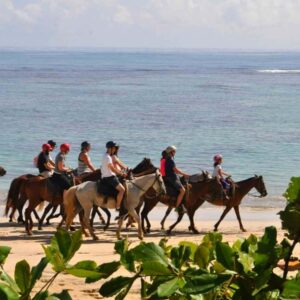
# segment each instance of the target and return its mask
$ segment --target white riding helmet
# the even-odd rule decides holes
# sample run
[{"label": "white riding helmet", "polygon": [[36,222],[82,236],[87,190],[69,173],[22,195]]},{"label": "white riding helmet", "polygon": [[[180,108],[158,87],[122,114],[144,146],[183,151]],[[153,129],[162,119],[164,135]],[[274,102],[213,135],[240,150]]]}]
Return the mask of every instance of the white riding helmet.
[{"label": "white riding helmet", "polygon": [[177,150],[176,146],[172,145],[173,146],[168,146],[165,151],[169,154],[170,153],[173,151],[176,151]]}]

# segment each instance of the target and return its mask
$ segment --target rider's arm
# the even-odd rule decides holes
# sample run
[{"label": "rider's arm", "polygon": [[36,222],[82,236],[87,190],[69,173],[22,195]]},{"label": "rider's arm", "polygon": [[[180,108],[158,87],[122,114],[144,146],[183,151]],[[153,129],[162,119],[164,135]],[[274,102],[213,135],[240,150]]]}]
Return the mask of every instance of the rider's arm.
[{"label": "rider's arm", "polygon": [[113,172],[119,175],[123,176],[124,174],[124,173],[118,170],[114,167],[112,163],[109,163],[108,166],[112,172]]},{"label": "rider's arm", "polygon": [[60,162],[59,160],[57,167],[58,165],[58,170],[64,172],[69,172],[70,170],[70,168],[65,167],[63,160],[61,160]]},{"label": "rider's arm", "polygon": [[93,171],[94,171],[96,170],[92,164],[89,158],[86,154],[81,154],[81,157],[80,157],[87,166]]},{"label": "rider's arm", "polygon": [[113,156],[115,157],[113,158],[115,163],[122,169],[128,169],[128,165],[127,167],[117,156]]},{"label": "rider's arm", "polygon": [[185,177],[189,177],[190,176],[186,173],[185,173],[175,166],[173,169],[175,173],[181,175]]}]

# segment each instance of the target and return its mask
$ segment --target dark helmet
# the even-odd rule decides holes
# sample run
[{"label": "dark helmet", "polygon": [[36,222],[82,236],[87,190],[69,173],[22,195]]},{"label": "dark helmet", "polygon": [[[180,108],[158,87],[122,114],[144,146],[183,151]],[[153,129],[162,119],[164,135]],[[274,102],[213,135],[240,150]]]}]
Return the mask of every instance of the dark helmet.
[{"label": "dark helmet", "polygon": [[47,143],[53,148],[57,147],[56,146],[56,142],[52,140],[49,140]]},{"label": "dark helmet", "polygon": [[114,141],[110,141],[106,143],[106,148],[111,148],[119,146],[117,144],[117,143],[114,142]]},{"label": "dark helmet", "polygon": [[81,143],[81,149],[85,149],[90,146],[90,143],[86,141],[85,141]]}]

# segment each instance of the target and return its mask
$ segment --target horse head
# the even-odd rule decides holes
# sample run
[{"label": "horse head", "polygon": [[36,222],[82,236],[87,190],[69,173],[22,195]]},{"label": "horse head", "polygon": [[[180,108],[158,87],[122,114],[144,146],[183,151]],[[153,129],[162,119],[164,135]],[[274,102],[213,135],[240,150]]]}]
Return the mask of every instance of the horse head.
[{"label": "horse head", "polygon": [[0,166],[0,176],[4,176],[6,174],[6,170],[4,168]]},{"label": "horse head", "polygon": [[148,171],[150,169],[156,168],[155,167],[152,163],[150,158],[144,158],[136,167],[132,169],[132,172],[135,174],[141,173],[145,171]]},{"label": "horse head", "polygon": [[254,175],[256,180],[254,188],[260,193],[260,197],[264,197],[267,196],[267,192],[263,178],[263,176]]},{"label": "horse head", "polygon": [[153,187],[155,191],[159,194],[161,194],[166,195],[167,191],[164,183],[163,178],[159,170],[160,169],[157,169],[155,174],[156,178],[155,176],[155,181]]}]

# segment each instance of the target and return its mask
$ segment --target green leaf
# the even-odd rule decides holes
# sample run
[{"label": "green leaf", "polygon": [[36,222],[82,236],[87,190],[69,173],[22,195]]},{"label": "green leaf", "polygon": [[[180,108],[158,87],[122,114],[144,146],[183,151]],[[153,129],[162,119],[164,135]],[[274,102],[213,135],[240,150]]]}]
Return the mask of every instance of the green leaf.
[{"label": "green leaf", "polygon": [[4,264],[6,259],[9,254],[11,250],[11,247],[4,246],[0,246],[0,265]]},{"label": "green leaf", "polygon": [[288,187],[283,196],[287,199],[287,201],[291,203],[300,202],[300,177],[291,177]]},{"label": "green leaf", "polygon": [[17,293],[20,293],[20,289],[12,277],[3,270],[0,270],[0,280],[4,282],[12,289]]},{"label": "green leaf", "polygon": [[176,277],[160,285],[157,290],[157,293],[159,297],[168,297],[174,294],[178,289],[183,287],[185,284],[185,283],[184,279]]},{"label": "green leaf", "polygon": [[66,267],[66,263],[62,255],[55,245],[54,246],[54,242],[51,242],[50,246],[46,246],[42,245],[43,248],[48,261],[52,265],[55,272],[60,272],[64,271]]},{"label": "green leaf", "polygon": [[242,265],[245,273],[251,272],[254,267],[254,258],[246,253],[242,252],[240,252],[239,255],[238,260]]},{"label": "green leaf", "polygon": [[23,261],[18,262],[15,267],[15,273],[14,278],[15,276],[15,281],[19,287],[22,294],[26,294],[30,292],[31,276],[30,271],[30,267],[27,261],[25,260],[21,260]]},{"label": "green leaf", "polygon": [[48,296],[48,294],[49,294],[47,290],[45,291],[43,291],[35,295],[33,299],[31,300],[46,300]]},{"label": "green leaf", "polygon": [[144,275],[149,276],[170,275],[174,274],[175,273],[171,271],[173,270],[167,266],[166,265],[156,261],[151,261],[147,262],[142,263],[141,273]]},{"label": "green leaf", "polygon": [[116,252],[117,253],[121,255],[123,254],[123,253],[128,251],[129,245],[128,238],[126,237],[125,239],[117,241],[116,243],[115,241],[115,245],[114,248]]},{"label": "green leaf", "polygon": [[296,279],[289,280],[284,283],[284,287],[282,295],[284,299],[299,299],[300,297],[300,278],[296,278]]},{"label": "green leaf", "polygon": [[43,257],[40,261],[36,266],[32,268],[31,273],[31,283],[30,288],[31,290],[34,286],[37,280],[39,280],[41,278],[42,274],[48,263],[48,261],[47,257]]},{"label": "green leaf", "polygon": [[276,227],[272,226],[268,226],[270,227],[266,227],[265,230],[264,234],[258,243],[258,247],[257,252],[262,253],[270,253],[270,251],[272,251],[277,243],[277,231]]},{"label": "green leaf", "polygon": [[299,236],[300,232],[300,221],[299,223],[300,217],[300,210],[296,209],[294,206],[288,205],[285,209],[284,211],[280,211],[279,213],[282,224],[282,228],[288,230],[289,234],[288,236],[291,240],[295,239]]},{"label": "green leaf", "polygon": [[70,248],[72,241],[70,234],[65,230],[61,228],[56,231],[55,236],[60,252],[62,255],[65,261],[67,261],[69,260],[69,256]]},{"label": "green leaf", "polygon": [[129,277],[117,276],[119,277],[114,278],[109,281],[104,283],[101,287],[99,291],[100,294],[105,297],[111,297],[118,293],[123,289],[128,286],[132,282],[133,278]]},{"label": "green leaf", "polygon": [[197,248],[198,250],[198,245],[195,243],[187,241],[181,241],[180,243],[179,241],[179,246],[184,246],[189,247],[191,251],[190,255],[190,259],[193,260],[194,260],[194,256],[196,252]]},{"label": "green leaf", "polygon": [[130,272],[135,272],[135,268],[134,257],[133,251],[129,250],[130,251],[125,251],[121,256],[121,257],[120,261],[123,266]]},{"label": "green leaf", "polygon": [[209,248],[203,245],[199,245],[196,251],[195,252],[194,259],[194,263],[195,263],[201,268],[202,268],[206,269],[210,261],[210,252]]},{"label": "green leaf", "polygon": [[180,291],[186,294],[201,294],[206,293],[218,287],[231,278],[231,275],[227,274],[218,274],[220,275],[212,274],[203,274],[194,277],[187,281],[186,285]]},{"label": "green leaf", "polygon": [[80,229],[71,234],[71,245],[69,245],[69,250],[68,259],[70,260],[75,254],[79,249],[82,243],[82,230]]},{"label": "green leaf", "polygon": [[[64,290],[60,293],[55,293],[50,296],[55,297],[57,298],[55,299],[64,300],[72,300],[72,298],[67,290]],[[48,298],[46,299],[48,300]]]},{"label": "green leaf", "polygon": [[3,300],[19,300],[19,296],[17,292],[9,286],[3,283],[0,283],[0,299]]},{"label": "green leaf", "polygon": [[108,278],[108,277],[119,269],[121,265],[120,262],[116,261],[115,261],[108,263],[104,263],[97,267],[97,269],[101,274],[102,272],[103,276],[102,278]]},{"label": "green leaf", "polygon": [[224,267],[228,269],[233,270],[234,265],[233,260],[234,253],[228,243],[217,242],[216,245],[216,255],[217,261],[221,263]]}]

